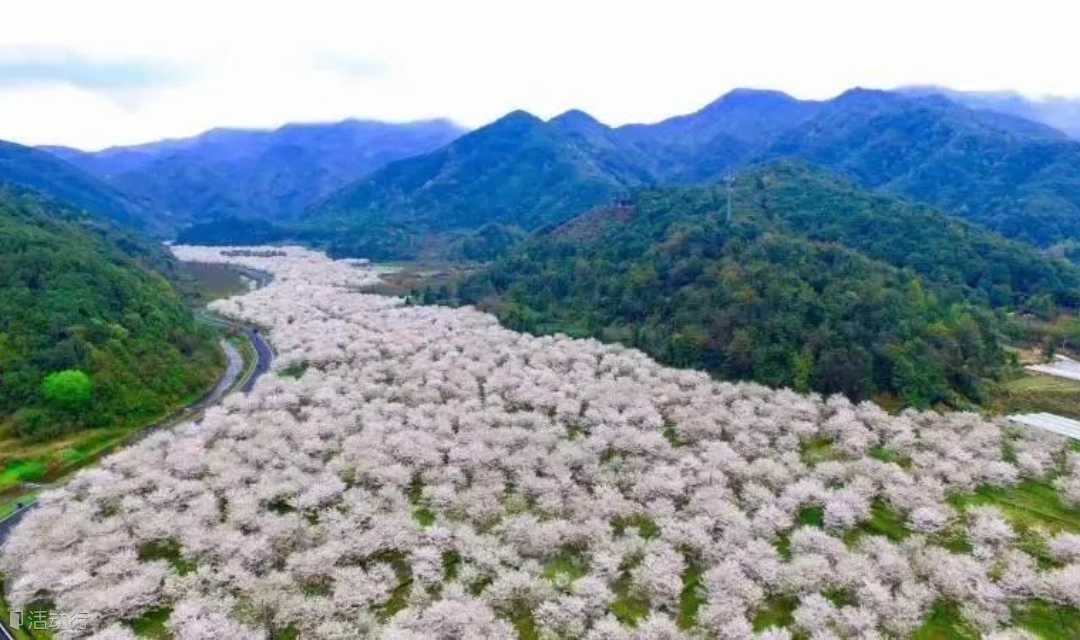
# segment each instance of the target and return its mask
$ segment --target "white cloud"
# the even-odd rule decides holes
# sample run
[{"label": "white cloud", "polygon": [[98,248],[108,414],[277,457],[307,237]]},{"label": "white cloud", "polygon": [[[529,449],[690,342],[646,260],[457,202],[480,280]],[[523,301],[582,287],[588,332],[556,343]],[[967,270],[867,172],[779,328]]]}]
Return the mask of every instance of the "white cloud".
[{"label": "white cloud", "polygon": [[67,49],[35,46],[11,47],[0,47],[0,88],[7,87],[43,86],[63,84],[92,90],[123,93],[171,85],[181,82],[185,72],[180,66],[168,61],[137,59],[108,60],[89,57]]},{"label": "white cloud", "polygon": [[159,69],[184,69],[173,81],[140,87],[136,95],[118,101],[115,89],[69,75],[78,65],[38,82],[0,83],[0,137],[27,143],[62,143],[91,147],[191,134],[215,126],[270,126],[290,121],[359,116],[398,120],[445,115],[469,125],[479,125],[515,107],[547,116],[578,106],[608,122],[647,121],[695,109],[734,86],[776,87],[802,97],[827,97],[854,85],[886,87],[918,83],[942,84],[964,89],[1014,88],[1028,94],[1080,95],[1080,81],[1071,68],[1080,55],[1080,41],[1070,33],[1080,10],[1070,5],[1037,0],[1024,3],[866,2],[674,2],[658,3],[554,1],[539,3],[504,1],[358,3],[311,0],[303,3],[197,1],[165,4],[123,0],[71,1],[40,0],[6,7],[0,27],[0,47],[69,51],[80,64],[136,69],[150,61]]}]

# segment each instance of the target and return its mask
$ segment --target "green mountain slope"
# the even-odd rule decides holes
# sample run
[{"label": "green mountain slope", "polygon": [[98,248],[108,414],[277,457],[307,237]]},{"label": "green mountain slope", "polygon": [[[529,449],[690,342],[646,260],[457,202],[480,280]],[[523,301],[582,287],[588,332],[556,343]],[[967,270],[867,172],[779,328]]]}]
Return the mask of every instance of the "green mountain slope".
[{"label": "green mountain slope", "polygon": [[871,193],[801,163],[785,163],[753,170],[737,182],[736,201],[786,232],[820,242],[834,242],[896,267],[911,269],[938,287],[970,300],[997,308],[1006,307],[1033,310],[1048,304],[1072,307],[1080,303],[1080,271],[1061,260],[1049,259],[1036,249],[916,203],[890,195]]},{"label": "green mountain slope", "polygon": [[1007,361],[999,341],[1005,320],[990,309],[1074,303],[1080,272],[1066,263],[1044,258],[1031,248],[904,201],[864,192],[801,166],[784,165],[757,170],[739,178],[734,191],[733,220],[726,221],[726,192],[718,187],[640,191],[628,206],[598,209],[535,238],[453,288],[423,292],[424,300],[482,304],[513,328],[542,333],[559,331],[625,342],[672,364],[704,368],[723,376],[864,397],[885,392],[922,407],[939,401],[959,405],[981,399],[984,382],[996,376]]},{"label": "green mountain slope", "polygon": [[1080,140],[1080,101],[1074,98],[1051,96],[1033,99],[1012,91],[960,91],[938,86],[907,86],[898,91],[911,95],[941,95],[953,101],[971,108],[1002,113],[1045,124],[1059,130],[1073,138]]},{"label": "green mountain slope", "polygon": [[0,185],[5,184],[37,191],[69,205],[129,226],[141,227],[145,224],[146,211],[141,205],[111,186],[75,166],[44,151],[0,140]]},{"label": "green mountain slope", "polygon": [[190,225],[233,217],[275,220],[291,216],[335,190],[396,160],[432,151],[461,135],[465,131],[446,119],[400,123],[348,120],[336,123],[291,124],[272,130],[216,129],[191,138],[164,141],[130,147],[118,147],[92,153],[53,147],[48,150],[123,190],[152,203],[158,222],[170,233]]},{"label": "green mountain slope", "polygon": [[363,180],[334,194],[318,206],[305,221],[305,227],[315,234],[332,238],[331,247],[335,252],[366,255],[372,258],[414,256],[424,251],[424,243],[444,239],[457,231],[472,231],[491,224],[512,225],[528,231],[547,224],[558,223],[641,182],[641,178],[600,161],[586,143],[524,112],[514,112],[430,154],[393,163]]},{"label": "green mountain slope", "polygon": [[837,172],[865,188],[903,195],[1020,240],[1043,247],[1080,239],[1080,145],[1053,128],[1005,114],[971,109],[941,97],[856,89],[824,102],[800,101],[777,92],[736,90],[694,113],[647,125],[608,127],[582,111],[571,111],[545,122],[518,111],[435,152],[398,162],[334,194],[311,210],[303,221],[310,238],[330,238],[335,252],[374,257],[409,257],[445,243],[431,240],[442,233],[468,234],[490,223],[529,230],[561,222],[595,205],[611,201],[630,188],[643,185],[708,184],[737,169],[795,158]]},{"label": "green mountain slope", "polygon": [[1012,237],[1044,246],[1070,238],[1080,238],[1080,145],[1054,129],[1007,115],[968,109],[937,96],[913,97],[888,92],[852,90],[825,104],[814,117],[778,137],[761,158],[793,157],[840,172],[863,186],[900,194],[923,201]]},{"label": "green mountain slope", "polygon": [[525,112],[514,112],[434,152],[395,163],[335,193],[310,211],[303,223],[308,239],[326,239],[333,253],[381,258],[413,257],[432,253],[445,255],[448,247],[475,240],[467,236],[489,225],[518,228],[527,231],[562,222],[591,207],[612,200],[635,186],[665,183],[686,183],[714,177],[729,168],[745,163],[779,133],[807,119],[817,110],[816,103],[804,103],[776,92],[741,90],[727,95],[695,113],[654,124],[612,128],[575,109],[545,122]]},{"label": "green mountain slope", "polygon": [[[216,378],[223,362],[211,334],[196,325],[192,315],[166,279],[156,269],[167,271],[176,265],[161,249],[32,193],[0,189],[0,433],[38,440],[83,427],[126,427],[144,424],[206,391]],[[87,396],[57,394],[55,387],[81,392],[77,374],[50,380],[49,375],[65,371],[79,371],[88,376]]]},{"label": "green mountain slope", "polygon": [[727,171],[750,162],[767,148],[778,135],[806,121],[818,113],[823,103],[812,101],[801,101],[778,91],[735,89],[694,113],[673,117],[654,124],[625,125],[611,131],[623,148],[629,147],[652,159],[649,169],[655,180],[667,184],[686,184],[715,180]]}]

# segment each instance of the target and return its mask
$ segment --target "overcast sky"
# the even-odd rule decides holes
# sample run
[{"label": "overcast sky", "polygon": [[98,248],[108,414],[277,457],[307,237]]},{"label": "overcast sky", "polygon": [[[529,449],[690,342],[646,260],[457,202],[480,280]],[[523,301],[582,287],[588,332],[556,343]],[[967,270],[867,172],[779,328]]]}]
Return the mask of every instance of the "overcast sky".
[{"label": "overcast sky", "polygon": [[1080,11],[1067,2],[832,1],[659,2],[467,1],[289,2],[102,0],[6,2],[0,18],[0,138],[30,144],[62,144],[92,148],[194,134],[215,126],[275,126],[288,121],[321,121],[363,117],[398,121],[444,116],[475,127],[518,107],[546,118],[576,106],[611,124],[653,120],[694,110],[735,86],[777,88],[803,98],[826,98],[854,85],[887,88],[908,84],[936,83],[962,89],[1015,89],[1030,95],[1080,96],[1080,39],[1074,35]]}]

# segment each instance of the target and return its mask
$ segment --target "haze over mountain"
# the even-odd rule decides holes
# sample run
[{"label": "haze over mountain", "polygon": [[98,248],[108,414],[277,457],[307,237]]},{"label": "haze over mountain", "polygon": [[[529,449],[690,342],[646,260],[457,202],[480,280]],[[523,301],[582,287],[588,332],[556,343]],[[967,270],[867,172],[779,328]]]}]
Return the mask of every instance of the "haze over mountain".
[{"label": "haze over mountain", "polygon": [[415,255],[433,234],[465,234],[490,224],[513,225],[527,231],[561,221],[634,188],[654,184],[710,183],[739,168],[783,158],[801,159],[844,175],[860,185],[917,199],[1010,236],[1044,246],[1080,236],[1080,145],[1053,128],[1013,116],[968,108],[937,95],[915,96],[895,92],[855,89],[827,101],[800,101],[776,91],[735,90],[697,112],[652,124],[610,128],[582,111],[571,111],[545,122],[519,111],[468,134],[444,149],[394,163],[342,189],[311,209],[304,223],[307,233],[334,237],[331,246],[344,254],[375,250],[375,257]]},{"label": "haze over mountain", "polygon": [[420,154],[442,146],[462,134],[464,130],[447,120],[420,121],[401,124],[359,120],[322,124],[289,124],[274,130],[215,129],[193,138],[160,141],[131,147],[116,147],[93,153],[51,146],[48,150],[126,192],[146,200],[154,210],[155,223],[174,231],[191,223],[234,217],[277,219],[294,214],[324,195],[397,159]]},{"label": "haze over mountain", "polygon": [[939,86],[926,85],[901,88],[899,91],[913,95],[941,95],[953,101],[971,108],[987,110],[1011,115],[1042,123],[1060,130],[1075,139],[1080,139],[1080,99],[1050,96],[1034,100],[1014,91],[961,91]]}]

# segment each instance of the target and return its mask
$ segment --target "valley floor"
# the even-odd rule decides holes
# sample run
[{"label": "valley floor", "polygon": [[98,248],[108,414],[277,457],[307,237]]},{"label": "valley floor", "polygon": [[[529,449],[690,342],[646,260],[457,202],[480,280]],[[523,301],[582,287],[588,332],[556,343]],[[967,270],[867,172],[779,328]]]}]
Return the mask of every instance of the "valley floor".
[{"label": "valley floor", "polygon": [[585,638],[589,640],[1023,637],[1076,638],[1080,621],[1080,450],[1063,438],[967,413],[905,412],[893,417],[875,405],[713,380],[705,373],[662,367],[639,352],[590,340],[530,336],[501,328],[493,317],[473,310],[407,305],[400,299],[364,292],[378,280],[373,271],[292,246],[269,255],[175,246],[181,259],[237,264],[274,273],[265,288],[211,304],[214,311],[236,321],[268,328],[278,359],[248,394],[230,394],[197,421],[152,435],[41,497],[41,506],[14,531],[0,558],[10,602],[15,605],[89,614],[97,638],[170,637],[195,638]]}]

